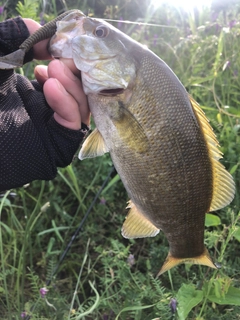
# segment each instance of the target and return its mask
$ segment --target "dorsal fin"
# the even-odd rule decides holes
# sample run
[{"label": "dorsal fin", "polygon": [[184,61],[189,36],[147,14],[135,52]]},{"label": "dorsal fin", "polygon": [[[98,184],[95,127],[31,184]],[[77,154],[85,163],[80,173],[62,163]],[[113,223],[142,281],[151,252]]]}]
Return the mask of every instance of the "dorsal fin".
[{"label": "dorsal fin", "polygon": [[130,200],[128,203],[127,209],[130,209],[122,228],[122,236],[129,239],[134,238],[152,237],[156,236],[159,232],[160,230],[151,223],[136,207],[134,203]]},{"label": "dorsal fin", "polygon": [[213,175],[213,192],[212,199],[210,207],[208,211],[213,211],[221,209],[227,205],[233,200],[235,192],[235,184],[232,177],[222,164],[218,160],[222,158],[222,154],[219,148],[219,144],[211,126],[203,111],[195,100],[190,96],[189,97],[191,103],[197,117],[201,124],[201,126],[207,145],[212,165]]}]

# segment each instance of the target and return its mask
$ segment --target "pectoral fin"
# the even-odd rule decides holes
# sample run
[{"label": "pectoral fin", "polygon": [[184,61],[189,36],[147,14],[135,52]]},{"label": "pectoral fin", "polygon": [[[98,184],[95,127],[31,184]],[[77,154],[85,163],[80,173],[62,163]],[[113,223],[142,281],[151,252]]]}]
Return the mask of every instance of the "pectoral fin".
[{"label": "pectoral fin", "polygon": [[210,207],[208,211],[213,211],[221,209],[227,205],[233,200],[235,192],[235,184],[233,178],[220,162],[218,160],[222,158],[222,154],[219,148],[219,144],[211,126],[203,111],[194,99],[189,97],[194,110],[197,117],[201,125],[201,129],[202,129],[207,146],[210,158],[212,164],[213,184],[213,190],[212,199]]},{"label": "pectoral fin", "polygon": [[209,254],[207,249],[205,247],[203,254],[199,256],[190,258],[176,258],[172,256],[170,252],[169,253],[164,263],[157,276],[159,276],[165,272],[166,271],[171,269],[179,264],[184,263],[188,263],[204,265],[215,269],[219,268],[219,266],[215,265],[212,260]]},{"label": "pectoral fin", "polygon": [[136,207],[133,202],[129,201],[127,208],[130,208],[130,210],[123,225],[122,230],[122,236],[126,238],[135,238],[152,237],[156,236],[159,232],[160,230],[151,223]]},{"label": "pectoral fin", "polygon": [[83,144],[78,156],[80,160],[82,160],[86,158],[93,158],[98,156],[102,156],[104,153],[108,152],[108,150],[106,146],[102,136],[98,129],[96,128],[86,139]]},{"label": "pectoral fin", "polygon": [[128,109],[124,107],[122,103],[119,103],[119,108],[110,115],[113,123],[118,131],[118,134],[123,143],[133,150],[140,153],[146,152],[149,148],[148,139],[141,125],[134,116]]}]

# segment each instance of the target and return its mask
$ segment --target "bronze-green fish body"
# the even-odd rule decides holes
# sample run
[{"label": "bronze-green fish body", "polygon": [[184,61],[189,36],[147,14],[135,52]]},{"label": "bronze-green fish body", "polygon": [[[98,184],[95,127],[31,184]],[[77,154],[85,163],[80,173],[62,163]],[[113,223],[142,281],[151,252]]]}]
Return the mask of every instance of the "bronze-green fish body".
[{"label": "bronze-green fish body", "polygon": [[235,189],[232,177],[218,161],[222,155],[218,148],[218,143],[205,115],[196,102],[190,97],[177,77],[163,61],[152,52],[103,20],[87,18],[82,12],[76,10],[57,22],[57,31],[50,43],[50,51],[54,57],[72,59],[82,75],[83,88],[88,97],[89,106],[97,127],[85,141],[79,155],[80,159],[102,155],[109,151],[114,164],[131,199],[128,204],[129,212],[122,228],[123,237],[130,238],[156,236],[162,229],[168,241],[170,248],[169,254],[159,274],[182,262],[188,262],[206,265],[216,268],[204,246],[204,220],[207,212],[219,209],[229,204],[234,196]]},{"label": "bronze-green fish body", "polygon": [[77,68],[82,71],[82,82],[96,126],[94,131],[85,141],[79,155],[80,159],[98,156],[110,151],[111,157],[131,200],[128,205],[129,212],[122,229],[123,236],[127,238],[154,236],[162,229],[169,243],[170,249],[168,257],[159,274],[182,262],[189,262],[202,264],[216,268],[204,246],[204,228],[205,214],[210,211],[220,209],[232,201],[234,194],[234,183],[232,177],[218,161],[221,157],[216,138],[202,110],[188,94],[178,78],[164,62],[152,52],[104,21],[81,16],[77,20],[65,18],[58,23],[56,35],[51,39],[50,48],[53,56],[73,59]]},{"label": "bronze-green fish body", "polygon": [[[204,251],[204,229],[205,213],[209,211],[213,192],[213,174],[207,146],[199,121],[196,117],[187,93],[177,78],[172,73],[164,62],[150,55],[150,57],[145,56],[140,62],[141,67],[137,71],[135,83],[131,89],[132,93],[130,100],[127,90],[114,98],[102,95],[88,94],[89,104],[97,127],[102,136],[116,168],[131,199],[130,209],[134,205],[139,213],[150,221],[154,227],[147,231],[145,227],[145,222],[141,225],[141,219],[138,215],[128,226],[128,218],[124,224],[122,232],[124,237],[131,238],[157,235],[159,229],[163,231],[169,243],[171,255],[178,259],[197,257],[202,255]],[[133,115],[138,125],[131,124]],[[120,139],[120,131],[127,137]],[[116,115],[112,116],[112,110],[117,110]],[[113,122],[120,122],[116,128]],[[123,118],[130,116],[131,121]],[[123,122],[123,127],[119,129],[121,122]],[[140,228],[139,232],[133,228]],[[152,83],[146,86],[148,82]]]}]

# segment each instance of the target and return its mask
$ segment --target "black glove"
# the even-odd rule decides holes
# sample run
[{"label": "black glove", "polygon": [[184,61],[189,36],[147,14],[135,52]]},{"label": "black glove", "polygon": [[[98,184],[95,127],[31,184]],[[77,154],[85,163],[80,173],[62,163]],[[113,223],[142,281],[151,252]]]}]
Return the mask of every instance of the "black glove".
[{"label": "black glove", "polygon": [[[84,123],[81,130],[71,130],[60,125],[55,121],[52,110],[48,105],[43,95],[42,88],[36,80],[31,82],[26,78],[17,74],[12,70],[0,70],[0,168],[0,191],[15,187],[17,187],[36,179],[47,180],[53,179],[57,172],[57,167],[64,167],[70,164],[74,155],[83,139],[88,128]],[[24,23],[21,18],[17,18],[0,23],[0,55],[7,54],[18,49],[19,45],[30,35]],[[31,60],[33,52],[29,52],[25,58],[25,62]]]}]

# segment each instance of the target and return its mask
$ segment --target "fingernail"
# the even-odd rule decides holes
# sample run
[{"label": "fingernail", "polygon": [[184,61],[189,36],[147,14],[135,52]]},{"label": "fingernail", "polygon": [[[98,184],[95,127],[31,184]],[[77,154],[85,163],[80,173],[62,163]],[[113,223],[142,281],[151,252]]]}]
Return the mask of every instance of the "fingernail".
[{"label": "fingernail", "polygon": [[39,65],[40,66],[36,66],[36,68],[35,68],[38,74],[43,77],[46,78],[47,78],[47,66]]}]

